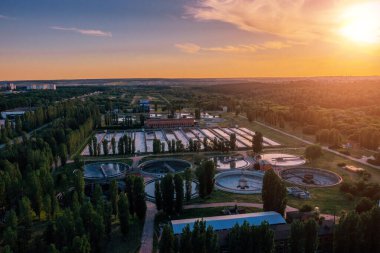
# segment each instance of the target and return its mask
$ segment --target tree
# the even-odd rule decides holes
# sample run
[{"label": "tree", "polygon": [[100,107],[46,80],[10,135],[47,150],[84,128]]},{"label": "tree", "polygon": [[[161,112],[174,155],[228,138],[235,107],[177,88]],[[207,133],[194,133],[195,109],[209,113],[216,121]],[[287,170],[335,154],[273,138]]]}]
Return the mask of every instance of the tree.
[{"label": "tree", "polygon": [[95,252],[102,252],[103,240],[105,236],[105,228],[103,220],[103,217],[99,214],[97,212],[93,211],[90,218],[91,220],[90,225],[87,230],[89,233],[90,242]]},{"label": "tree", "polygon": [[111,183],[110,188],[110,200],[112,207],[112,212],[115,217],[118,213],[118,188],[117,184],[115,180],[114,179]]},{"label": "tree", "polygon": [[156,208],[158,211],[162,209],[162,195],[160,186],[160,182],[161,181],[157,180],[155,182],[155,200]]},{"label": "tree", "polygon": [[11,249],[10,245],[6,245],[3,249],[3,253],[13,253],[13,251]]},{"label": "tree", "polygon": [[304,228],[304,233],[305,243],[304,250],[305,248],[305,253],[315,253],[318,247],[318,240],[319,242],[318,233],[318,226],[315,220],[314,219],[310,219],[305,223]]},{"label": "tree", "polygon": [[362,252],[359,247],[359,242],[358,238],[360,238],[361,230],[360,232],[358,228],[359,220],[359,215],[355,212],[351,212],[346,215],[344,215],[340,218],[339,223],[335,228],[334,233],[334,252],[357,253]]},{"label": "tree", "polygon": [[163,211],[170,215],[171,214],[172,214],[174,202],[174,191],[173,178],[172,174],[168,174],[163,178],[162,178],[160,186],[161,186],[162,195],[163,203]]},{"label": "tree", "polygon": [[322,156],[322,148],[318,145],[310,145],[312,146],[308,146],[305,151],[305,155],[306,159],[310,160],[311,161],[315,160]]},{"label": "tree", "polygon": [[42,192],[41,185],[36,174],[36,172],[29,172],[27,178],[28,191],[28,195],[31,201],[32,207],[38,217],[40,217],[40,215],[42,208]]},{"label": "tree", "polygon": [[174,253],[175,243],[175,239],[171,228],[169,225],[165,225],[163,229],[163,230],[159,244],[159,252],[162,253]]},{"label": "tree", "polygon": [[180,238],[180,242],[179,253],[192,253],[192,243],[191,239],[192,235],[189,224],[188,224],[183,228],[181,237]]},{"label": "tree", "polygon": [[186,201],[190,201],[192,193],[192,178],[191,169],[189,168],[187,168],[184,173],[185,183],[185,191]]},{"label": "tree", "polygon": [[132,216],[135,214],[134,191],[134,185],[135,179],[136,177],[132,175],[128,175],[125,179],[126,187],[126,191],[129,202],[129,211]]},{"label": "tree", "polygon": [[20,224],[28,228],[31,228],[32,224],[33,211],[32,210],[30,201],[27,197],[23,197],[19,202],[19,218]]},{"label": "tree", "polygon": [[111,142],[112,154],[115,155],[116,153],[116,142],[114,137],[112,137]]},{"label": "tree", "polygon": [[356,212],[360,213],[365,212],[371,210],[374,205],[373,201],[372,200],[366,197],[362,197],[359,201],[355,208]]},{"label": "tree", "polygon": [[52,209],[51,196],[48,194],[46,194],[43,201],[43,210],[45,211],[46,217],[49,221],[52,217]]},{"label": "tree", "polygon": [[136,177],[134,181],[134,185],[133,192],[134,200],[135,212],[137,216],[140,220],[143,220],[145,217],[147,208],[145,198],[145,190],[144,179],[141,177]]},{"label": "tree", "polygon": [[291,253],[301,253],[305,252],[305,243],[304,224],[300,221],[296,221],[291,224],[291,232],[290,241],[291,247],[290,245],[291,251]]},{"label": "tree", "polygon": [[7,227],[3,232],[2,236],[4,244],[9,246],[12,249],[16,249],[17,245],[18,236],[17,233],[17,228]]},{"label": "tree", "polygon": [[83,203],[84,195],[84,191],[85,185],[83,173],[81,170],[76,170],[74,174],[74,185],[75,191],[76,191],[78,195],[78,199],[80,203]]},{"label": "tree", "polygon": [[56,247],[55,244],[50,244],[48,247],[48,251],[46,252],[51,253],[59,253],[59,251]]},{"label": "tree", "polygon": [[206,160],[201,163],[201,165],[197,167],[196,171],[196,175],[198,179],[199,183],[199,196],[203,198],[211,194],[213,190],[214,184],[214,179],[216,168],[215,163],[210,160]]},{"label": "tree", "polygon": [[94,152],[93,147],[91,141],[88,145],[89,155],[92,156],[94,155]]},{"label": "tree", "polygon": [[[258,251],[256,247],[256,252],[273,253],[275,252],[274,232],[270,227],[268,223],[268,222],[264,222],[256,229],[252,229],[256,232],[254,234],[260,239],[256,239],[259,245],[259,249]],[[255,245],[254,242],[253,245]]]},{"label": "tree", "polygon": [[73,239],[73,240],[70,253],[71,252],[74,253],[90,253],[91,251],[91,246],[87,236],[85,235],[81,236],[83,237],[77,236]]},{"label": "tree", "polygon": [[230,136],[229,145],[231,150],[235,150],[236,148],[236,134],[234,133],[233,132]]},{"label": "tree", "polygon": [[179,213],[181,212],[183,207],[184,191],[183,179],[182,178],[179,174],[175,174],[174,179],[175,192],[176,196],[175,205],[175,210],[178,214]]},{"label": "tree", "polygon": [[106,201],[104,205],[103,216],[104,223],[105,227],[105,232],[108,238],[109,238],[112,230],[112,206],[110,202],[108,201]]},{"label": "tree", "polygon": [[92,196],[91,200],[95,207],[102,199],[103,195],[103,194],[101,186],[99,184],[95,184],[95,186]]},{"label": "tree", "polygon": [[103,153],[104,155],[108,155],[109,151],[108,153],[109,150],[108,149],[108,141],[105,137],[102,142],[103,149]]},{"label": "tree", "polygon": [[66,163],[68,154],[67,153],[67,149],[66,145],[62,143],[62,144],[59,145],[59,156],[61,161],[61,165],[64,166]]},{"label": "tree", "polygon": [[200,109],[195,109],[195,117],[198,121],[201,117],[201,114]]},{"label": "tree", "polygon": [[75,168],[79,170],[83,170],[83,166],[84,164],[82,160],[79,155],[76,155],[74,158],[74,160]]},{"label": "tree", "polygon": [[285,211],[286,207],[287,199],[286,200],[287,193],[286,188],[282,181],[272,169],[266,171],[263,180],[262,195],[263,205],[264,211],[275,211],[283,215]]},{"label": "tree", "polygon": [[121,194],[118,203],[119,213],[120,229],[123,235],[125,236],[128,234],[129,230],[129,214],[128,199],[126,195],[127,194]]},{"label": "tree", "polygon": [[257,154],[262,152],[263,148],[263,136],[261,132],[255,132],[255,134],[252,139],[252,148],[253,152]]}]

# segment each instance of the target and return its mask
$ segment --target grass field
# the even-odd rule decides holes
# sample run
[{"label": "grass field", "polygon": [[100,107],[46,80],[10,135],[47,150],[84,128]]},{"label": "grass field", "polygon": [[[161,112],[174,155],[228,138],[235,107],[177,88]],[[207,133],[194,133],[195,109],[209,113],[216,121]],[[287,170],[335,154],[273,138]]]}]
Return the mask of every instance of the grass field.
[{"label": "grass field", "polygon": [[[223,215],[222,211],[225,209],[232,208],[234,208],[230,206],[230,207],[225,206],[227,207],[219,207],[203,208],[187,209],[183,210],[183,211],[180,215],[172,217],[172,218],[176,220],[178,219],[199,218],[210,217]],[[259,212],[263,210],[261,209],[250,207],[241,207],[238,209],[244,209],[246,213],[250,213]]]},{"label": "grass field", "polygon": [[235,116],[235,114],[230,113],[226,113],[222,115],[222,117],[227,120],[219,125],[223,127],[228,127],[237,125],[240,127],[246,127],[254,131],[258,131],[260,132],[266,137],[281,144],[282,145],[288,147],[302,147],[306,146],[304,143],[284,135],[273,130],[265,127],[254,122],[250,123],[247,119],[240,116]]}]

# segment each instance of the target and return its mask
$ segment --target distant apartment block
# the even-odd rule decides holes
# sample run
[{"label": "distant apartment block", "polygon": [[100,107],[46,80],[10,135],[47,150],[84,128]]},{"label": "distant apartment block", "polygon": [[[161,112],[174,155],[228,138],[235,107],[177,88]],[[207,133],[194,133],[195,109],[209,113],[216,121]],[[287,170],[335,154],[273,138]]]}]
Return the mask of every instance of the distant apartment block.
[{"label": "distant apartment block", "polygon": [[56,85],[54,84],[32,84],[25,87],[27,88],[25,89],[30,90],[56,90]]},{"label": "distant apartment block", "polygon": [[15,84],[11,83],[6,83],[4,84],[0,84],[0,89],[3,90],[12,91],[17,89],[15,88],[17,88]]}]

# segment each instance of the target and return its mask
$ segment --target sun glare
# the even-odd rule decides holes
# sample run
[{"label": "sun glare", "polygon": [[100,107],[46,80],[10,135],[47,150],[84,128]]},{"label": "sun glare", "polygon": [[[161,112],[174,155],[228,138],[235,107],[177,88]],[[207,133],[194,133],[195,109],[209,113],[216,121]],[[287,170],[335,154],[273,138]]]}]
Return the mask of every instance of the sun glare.
[{"label": "sun glare", "polygon": [[349,39],[357,42],[374,44],[380,42],[380,0],[375,2],[370,2],[358,4],[351,6],[344,11],[342,17],[343,25],[340,31],[342,35]]}]

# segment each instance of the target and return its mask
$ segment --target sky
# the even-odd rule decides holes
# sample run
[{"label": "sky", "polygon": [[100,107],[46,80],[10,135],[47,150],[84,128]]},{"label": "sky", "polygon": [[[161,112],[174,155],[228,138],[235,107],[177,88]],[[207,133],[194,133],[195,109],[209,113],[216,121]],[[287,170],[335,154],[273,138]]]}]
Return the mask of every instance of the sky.
[{"label": "sky", "polygon": [[327,76],[355,76],[380,75],[380,5],[380,1],[350,0],[0,0],[0,80],[67,79],[112,78],[136,78],[269,77]]}]

